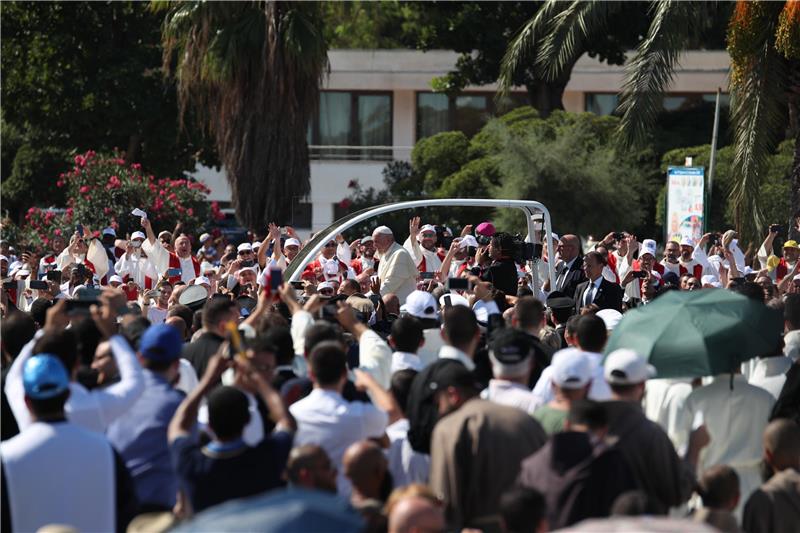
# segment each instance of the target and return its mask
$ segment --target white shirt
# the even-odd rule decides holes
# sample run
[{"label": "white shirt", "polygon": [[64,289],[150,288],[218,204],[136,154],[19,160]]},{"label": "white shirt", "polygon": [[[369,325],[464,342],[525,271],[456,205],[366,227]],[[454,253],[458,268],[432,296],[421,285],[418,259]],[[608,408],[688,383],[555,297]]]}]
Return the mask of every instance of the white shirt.
[{"label": "white shirt", "polygon": [[422,364],[420,358],[414,353],[396,351],[392,354],[391,373],[393,374],[400,370],[411,369],[417,371],[422,370]]},{"label": "white shirt", "polygon": [[[111,351],[119,368],[120,381],[102,389],[87,390],[83,385],[75,382],[70,383],[71,394],[65,405],[66,414],[69,421],[84,428],[103,433],[112,422],[128,410],[138,399],[144,390],[145,384],[141,367],[135,355],[124,338],[118,334],[110,338]],[[26,361],[31,357],[34,344],[43,333],[37,332],[36,336],[24,347],[12,365],[6,379],[5,394],[21,431],[31,423],[30,415],[25,404],[22,372]]]},{"label": "white shirt", "polygon": [[669,437],[679,455],[683,455],[688,444],[688,434],[682,424],[682,416],[686,399],[693,389],[690,380],[680,379],[649,379],[645,385],[644,410],[647,418],[659,424]]},{"label": "white shirt", "polygon": [[784,385],[786,380],[786,374],[792,365],[792,361],[789,357],[783,356],[777,356],[758,359],[748,381],[752,385],[760,387],[768,391],[777,400]]},{"label": "white shirt", "polygon": [[452,346],[445,345],[440,348],[439,355],[439,359],[452,359],[462,362],[469,372],[475,370],[475,363],[466,353]]},{"label": "white shirt", "polygon": [[32,532],[48,524],[66,524],[78,531],[115,531],[116,524],[115,462],[111,445],[104,436],[68,422],[52,423],[35,422],[29,425],[17,436],[0,444],[0,453],[6,478],[13,531]]},{"label": "white shirt", "polygon": [[501,379],[490,379],[488,387],[481,392],[481,398],[487,400],[503,405],[518,408],[531,415],[542,404],[541,400],[536,396],[524,385]]},{"label": "white shirt", "polygon": [[307,397],[292,404],[289,409],[296,420],[298,428],[295,435],[294,446],[300,446],[306,444],[316,444],[324,449],[338,470],[337,483],[339,495],[349,497],[351,490],[351,484],[344,474],[342,464],[343,454],[351,444],[369,438],[382,436],[388,423],[388,415],[371,404],[360,402],[346,402],[338,392],[315,388]]},{"label": "white shirt", "polygon": [[[588,399],[599,401],[603,401],[611,399],[611,390],[604,378],[602,363],[602,354],[589,352],[585,352],[589,357],[593,366],[592,380],[588,394]],[[539,379],[533,389],[533,394],[540,398],[542,404],[550,403],[555,397],[552,385],[552,366],[548,366],[543,371]]]},{"label": "white shirt", "polygon": [[784,339],[784,355],[788,357],[793,361],[797,361],[800,356],[800,330],[794,330],[785,334]]},{"label": "white shirt", "polygon": [[409,428],[409,420],[404,418],[395,422],[386,428],[386,433],[390,441],[390,446],[387,451],[388,467],[392,475],[393,484],[396,489],[413,483],[427,484],[429,479],[430,463],[430,456],[413,450],[408,440],[407,435]]},{"label": "white shirt", "polygon": [[190,362],[187,359],[179,358],[179,378],[178,382],[175,386],[175,388],[182,391],[188,395],[196,388],[199,382],[196,372]]},{"label": "white shirt", "polygon": [[693,390],[686,399],[682,422],[687,434],[691,432],[696,413],[702,413],[702,417],[711,439],[709,444],[699,455],[698,473],[714,465],[725,464],[734,468],[739,476],[741,497],[739,509],[746,502],[751,492],[760,486],[761,482],[759,463],[763,455],[763,432],[767,424],[775,399],[765,390],[748,384],[743,375],[734,375],[732,391],[730,373],[713,377],[709,384]]},{"label": "white shirt", "polygon": [[164,309],[151,305],[148,309],[147,313],[147,317],[150,322],[154,325],[163,323],[167,317],[168,309],[164,308]]},{"label": "white shirt", "polygon": [[122,255],[116,263],[115,267],[117,274],[122,277],[129,276],[131,280],[141,288],[145,288],[145,278],[148,277],[152,279],[154,284],[158,278],[158,273],[153,265],[147,258],[133,252],[129,258],[126,257],[127,254]]},{"label": "white shirt", "polygon": [[[155,240],[155,244],[151,244],[149,240],[145,240],[142,245],[142,248],[148,256],[157,271],[159,276],[163,276],[167,272],[170,267],[169,262],[170,254],[164,247],[159,240]],[[188,284],[195,279],[196,274],[192,257],[182,258],[178,256],[179,264],[181,271],[181,281]]]},{"label": "white shirt", "polygon": [[439,358],[439,351],[445,344],[441,334],[441,329],[437,326],[436,328],[424,329],[423,331],[424,343],[417,351],[417,355],[420,359],[422,366],[425,367],[433,363]]},{"label": "white shirt", "polygon": [[416,267],[419,267],[424,258],[425,262],[425,272],[436,272],[441,269],[442,262],[435,250],[433,251],[423,248],[419,242],[410,237],[404,242],[403,246],[409,253],[413,259]]},{"label": "white shirt", "polygon": [[391,374],[392,351],[386,341],[382,339],[378,333],[370,329],[364,332],[359,339],[359,369],[369,373],[384,389],[388,389],[390,385]]}]

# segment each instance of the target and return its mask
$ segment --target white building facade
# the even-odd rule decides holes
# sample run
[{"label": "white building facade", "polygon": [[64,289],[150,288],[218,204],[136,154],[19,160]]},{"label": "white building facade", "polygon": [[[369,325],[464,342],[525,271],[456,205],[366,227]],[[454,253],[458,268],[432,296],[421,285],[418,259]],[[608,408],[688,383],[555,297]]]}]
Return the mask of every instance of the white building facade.
[{"label": "white building facade", "polygon": [[[323,229],[337,217],[337,204],[349,194],[348,183],[356,179],[362,187],[383,188],[382,170],[390,159],[410,160],[411,150],[418,139],[443,131],[460,130],[471,136],[494,114],[528,102],[525,92],[512,92],[503,109],[497,109],[494,99],[496,85],[470,87],[454,98],[432,92],[430,81],[454,69],[458,54],[448,51],[378,50],[334,50],[329,53],[331,71],[321,90],[319,110],[308,134],[311,156],[311,192],[309,197],[294,199],[291,224],[302,233]],[[676,109],[701,99],[713,102],[717,88],[727,89],[730,59],[726,51],[692,51],[684,55],[664,102],[665,109]],[[599,114],[610,114],[615,110],[624,75],[624,66],[610,66],[584,55],[576,64],[563,96],[564,109],[574,112],[589,111]],[[211,187],[211,198],[228,207],[232,198],[222,170],[200,167],[194,176]]]}]

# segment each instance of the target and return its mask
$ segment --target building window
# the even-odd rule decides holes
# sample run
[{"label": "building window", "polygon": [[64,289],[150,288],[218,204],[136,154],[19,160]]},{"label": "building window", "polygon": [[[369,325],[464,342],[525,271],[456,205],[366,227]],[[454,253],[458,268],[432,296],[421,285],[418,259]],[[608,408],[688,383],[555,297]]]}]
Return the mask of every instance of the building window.
[{"label": "building window", "polygon": [[585,111],[600,115],[609,115],[614,114],[618,105],[618,98],[617,94],[586,93],[585,98]]},{"label": "building window", "polygon": [[310,229],[312,226],[312,203],[305,201],[292,201],[291,219],[288,225],[298,229]]},{"label": "building window", "polygon": [[[714,104],[716,97],[716,93],[673,93],[664,96],[662,104],[665,111],[673,111],[690,109],[706,103]],[[585,93],[585,110],[598,115],[608,115],[617,114],[617,109],[619,102],[618,94],[602,93]],[[729,106],[729,94],[721,94],[721,106]]]},{"label": "building window", "polygon": [[527,105],[527,96],[523,93],[513,93],[499,102],[494,101],[494,93],[464,93],[454,96],[439,93],[417,92],[417,139],[428,137],[446,131],[461,131],[470,137],[478,132],[491,116],[503,113],[522,105]]},{"label": "building window", "polygon": [[390,93],[375,93],[332,91],[322,91],[320,95],[319,112],[310,125],[308,138],[311,149],[311,157],[315,159],[374,160],[392,160],[392,147],[392,97]]}]

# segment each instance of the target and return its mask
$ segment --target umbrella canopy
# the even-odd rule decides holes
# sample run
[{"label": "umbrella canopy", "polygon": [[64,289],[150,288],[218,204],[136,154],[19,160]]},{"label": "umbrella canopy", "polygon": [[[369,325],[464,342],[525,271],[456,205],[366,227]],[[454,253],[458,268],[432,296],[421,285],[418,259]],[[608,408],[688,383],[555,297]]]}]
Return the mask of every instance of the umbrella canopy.
[{"label": "umbrella canopy", "polygon": [[772,354],[779,346],[783,323],[779,312],[749,298],[727,290],[708,289],[697,291],[671,291],[659,297],[650,304],[627,312],[614,330],[605,349],[606,354],[620,348],[629,348],[644,356],[656,368],[659,378],[684,378],[699,377],[731,372],[744,361],[760,355]]},{"label": "umbrella canopy", "polygon": [[298,489],[291,489],[271,492],[263,495],[232,501],[209,509],[199,514],[191,521],[173,530],[177,532],[209,531],[242,532],[279,532],[283,533],[334,532],[358,532],[363,530],[364,526],[363,520],[344,499],[323,492]]}]

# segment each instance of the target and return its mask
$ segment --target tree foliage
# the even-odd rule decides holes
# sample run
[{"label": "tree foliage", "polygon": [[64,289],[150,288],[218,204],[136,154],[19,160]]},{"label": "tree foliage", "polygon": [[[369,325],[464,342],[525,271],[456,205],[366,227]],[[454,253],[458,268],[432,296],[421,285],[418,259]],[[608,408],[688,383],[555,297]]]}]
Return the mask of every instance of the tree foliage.
[{"label": "tree foliage", "polygon": [[160,18],[149,11],[143,2],[1,2],[0,9],[2,40],[2,65],[3,135],[2,170],[4,207],[15,212],[34,204],[45,205],[64,202],[63,196],[55,186],[55,176],[69,158],[90,148],[109,151],[118,147],[129,161],[140,161],[155,172],[174,175],[194,169],[197,157],[207,163],[215,163],[213,151],[209,152],[195,134],[179,135],[174,87],[164,84],[161,73]]}]

